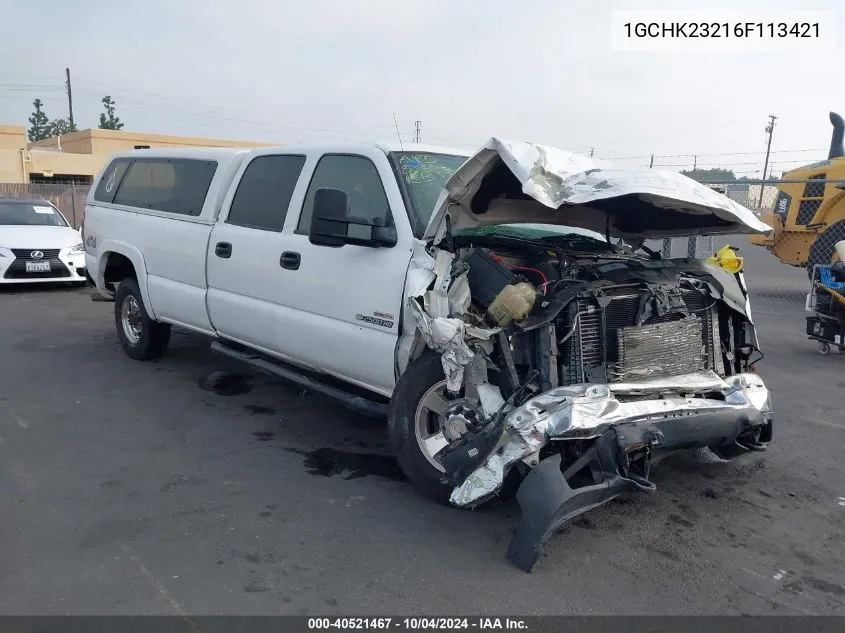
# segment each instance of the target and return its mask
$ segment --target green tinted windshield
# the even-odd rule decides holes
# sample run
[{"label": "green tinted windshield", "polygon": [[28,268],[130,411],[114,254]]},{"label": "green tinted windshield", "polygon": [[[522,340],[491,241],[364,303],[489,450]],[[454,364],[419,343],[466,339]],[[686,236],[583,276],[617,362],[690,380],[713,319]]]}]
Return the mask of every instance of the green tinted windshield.
[{"label": "green tinted windshield", "polygon": [[390,157],[401,179],[414,219],[417,234],[422,232],[434,211],[435,205],[445,184],[452,175],[467,160],[466,156],[444,154],[425,152],[392,152]]}]

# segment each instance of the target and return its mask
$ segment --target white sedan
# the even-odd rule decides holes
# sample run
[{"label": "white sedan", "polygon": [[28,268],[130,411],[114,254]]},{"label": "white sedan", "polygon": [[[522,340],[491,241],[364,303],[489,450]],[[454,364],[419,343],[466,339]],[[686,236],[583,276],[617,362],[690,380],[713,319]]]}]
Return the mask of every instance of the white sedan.
[{"label": "white sedan", "polygon": [[29,199],[0,199],[0,285],[39,282],[82,284],[86,281],[85,268],[85,251],[80,232],[72,227],[59,210],[48,201]]}]

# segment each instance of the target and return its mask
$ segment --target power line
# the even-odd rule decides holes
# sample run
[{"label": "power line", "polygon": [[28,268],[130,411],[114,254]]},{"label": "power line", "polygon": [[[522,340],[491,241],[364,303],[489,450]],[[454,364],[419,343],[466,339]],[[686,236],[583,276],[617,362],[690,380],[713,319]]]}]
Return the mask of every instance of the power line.
[{"label": "power line", "polygon": [[64,92],[64,86],[53,85],[35,86],[23,86],[4,84],[0,84],[0,91],[5,92],[47,92],[60,91]]},{"label": "power line", "polygon": [[[234,110],[206,106],[194,100],[189,101],[176,99],[169,95],[131,89],[84,80],[76,79],[77,85],[82,85],[84,91],[94,94],[95,87],[98,95],[103,89],[109,94],[120,96],[122,92],[126,94],[125,98],[139,104],[151,103],[159,107],[180,111],[202,114],[226,120],[230,119],[236,122],[244,122],[249,120],[242,118],[243,114]],[[394,124],[357,121],[353,122],[343,121],[343,126],[353,123],[368,127],[394,130]],[[141,95],[140,100],[133,95]],[[260,122],[248,121],[255,124]]]},{"label": "power line", "polygon": [[[762,155],[766,152],[760,149],[759,151],[745,152],[707,153],[694,153],[667,155],[655,154],[658,158],[692,158],[696,156],[701,157],[740,156]],[[774,150],[769,153],[773,154],[796,153],[826,151],[830,148],[825,147],[823,148],[810,148],[790,149]],[[652,155],[638,155],[640,156],[609,157],[605,157],[606,160],[622,160],[649,159]]]},{"label": "power line", "polygon": [[[725,167],[723,168],[738,166],[759,165],[759,161],[729,162],[698,163],[692,162],[680,163],[658,164],[652,166],[659,167],[689,167],[691,163],[695,167],[701,168],[704,167]],[[772,165],[780,165],[794,163],[804,164],[806,160],[785,160],[781,161],[773,161],[768,164]]]},{"label": "power line", "polygon": [[[356,124],[366,128],[393,129],[394,125],[379,123],[342,121],[338,127],[314,127],[286,121],[285,127],[279,127],[260,120],[251,119],[233,111],[203,105],[194,101],[181,101],[168,95],[118,87],[76,78],[77,89],[93,95],[95,87],[114,94],[142,95],[142,100],[135,96],[126,97],[126,102],[121,104],[121,109],[140,111],[150,110],[166,113],[173,118],[189,121],[227,122],[290,134],[298,132],[335,135],[344,137],[361,136],[349,131],[349,125]],[[694,167],[719,167],[757,165],[756,161],[731,161],[698,163],[698,158],[710,158],[761,155],[762,151],[701,153],[607,157],[608,160],[644,160],[654,166],[654,160],[673,158],[691,158]],[[22,82],[0,83],[0,99],[14,99],[13,93],[18,92],[50,90],[67,92],[67,86]],[[436,128],[427,128],[429,138],[450,143],[467,143],[478,145],[487,141],[489,136],[483,138]],[[791,154],[827,151],[828,147],[772,150],[770,154]],[[413,133],[402,131],[416,140],[421,140],[421,122],[415,121]],[[689,167],[689,163],[668,163],[656,167]],[[595,147],[590,147],[590,156],[595,155]],[[73,104],[69,99],[69,111]]]}]

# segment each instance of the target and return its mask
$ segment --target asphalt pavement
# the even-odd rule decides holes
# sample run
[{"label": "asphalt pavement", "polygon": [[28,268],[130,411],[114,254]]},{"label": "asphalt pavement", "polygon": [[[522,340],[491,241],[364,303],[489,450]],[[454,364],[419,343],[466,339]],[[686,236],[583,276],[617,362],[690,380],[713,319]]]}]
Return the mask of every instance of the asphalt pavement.
[{"label": "asphalt pavement", "polygon": [[777,418],[771,449],[730,464],[701,465],[680,457],[664,461],[654,473],[658,492],[626,496],[579,519],[554,537],[534,573],[526,575],[504,559],[520,511],[513,501],[479,512],[440,507],[419,496],[387,455],[385,422],[357,416],[315,394],[243,370],[210,353],[206,339],[175,332],[168,356],[153,364],[132,361],[121,351],[113,328],[113,304],[92,302],[88,289],[0,290],[0,614],[515,614],[833,614],[845,610],[845,476],[841,455],[845,434],[840,395],[845,387],[845,355],[822,356],[804,335],[803,300],[758,292],[752,302],[766,357],[759,370],[774,394]]}]

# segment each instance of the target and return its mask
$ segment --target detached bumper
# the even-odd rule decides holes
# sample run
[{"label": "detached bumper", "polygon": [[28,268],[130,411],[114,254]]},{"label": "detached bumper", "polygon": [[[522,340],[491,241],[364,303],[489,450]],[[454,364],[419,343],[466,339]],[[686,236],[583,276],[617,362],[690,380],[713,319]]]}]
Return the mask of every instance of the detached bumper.
[{"label": "detached bumper", "polygon": [[[772,436],[772,406],[769,392],[757,374],[742,374],[723,379],[711,371],[682,376],[632,383],[580,385],[558,388],[534,397],[508,415],[502,439],[485,461],[451,495],[455,505],[473,505],[497,489],[510,467],[520,460],[536,466],[525,478],[516,494],[523,516],[508,550],[508,558],[526,572],[531,570],[538,559],[542,545],[563,523],[627,491],[653,492],[657,487],[649,480],[651,466],[668,453],[685,449],[707,448],[725,461],[749,452],[765,450]],[[590,440],[589,448],[578,454],[565,450],[574,444],[570,440]],[[536,464],[540,449],[550,444],[561,450]]]},{"label": "detached bumper", "polygon": [[[547,540],[568,521],[626,492],[654,492],[656,487],[648,478],[652,458],[657,451],[712,446],[721,458],[734,458],[747,452],[764,450],[772,435],[772,419],[758,412],[738,415],[730,411],[689,414],[682,419],[640,420],[609,429],[599,437],[589,451],[566,469],[562,468],[561,455],[557,454],[542,461],[527,476],[517,492],[517,499],[522,511],[521,521],[510,543],[507,555],[511,561],[526,572],[532,571]],[[574,487],[569,483],[575,475],[587,467],[593,482]]]}]

